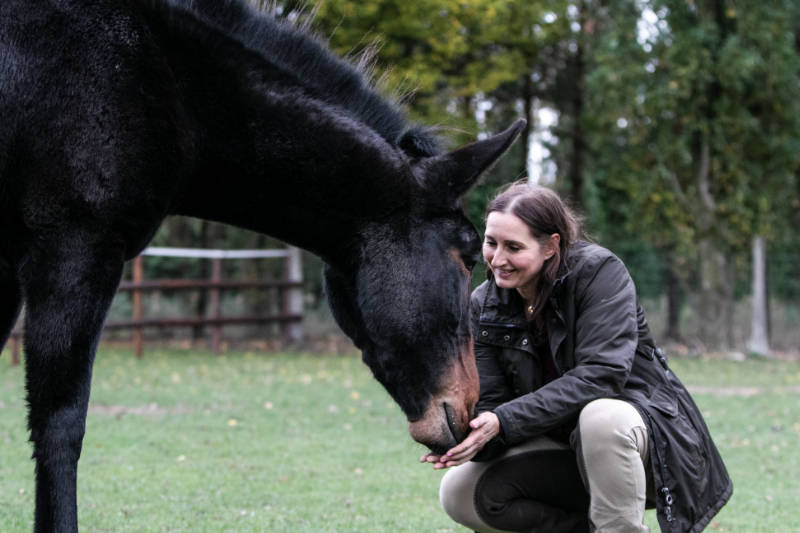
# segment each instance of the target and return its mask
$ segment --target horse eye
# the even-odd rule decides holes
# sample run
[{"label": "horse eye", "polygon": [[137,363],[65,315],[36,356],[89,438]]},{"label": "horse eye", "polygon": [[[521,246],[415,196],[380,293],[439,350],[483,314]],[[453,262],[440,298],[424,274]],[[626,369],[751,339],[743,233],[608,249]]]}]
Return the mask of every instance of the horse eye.
[{"label": "horse eye", "polygon": [[474,254],[462,254],[462,260],[466,268],[471,272],[479,260],[480,254],[476,253]]}]

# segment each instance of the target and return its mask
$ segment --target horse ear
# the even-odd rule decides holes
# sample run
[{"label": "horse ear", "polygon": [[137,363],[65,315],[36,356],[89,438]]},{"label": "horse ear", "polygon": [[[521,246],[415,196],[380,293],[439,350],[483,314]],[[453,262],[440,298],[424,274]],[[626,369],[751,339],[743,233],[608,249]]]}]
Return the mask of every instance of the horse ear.
[{"label": "horse ear", "polygon": [[483,173],[489,169],[510,146],[524,128],[527,122],[523,119],[518,119],[506,130],[487,139],[475,142],[447,154],[425,159],[419,163],[424,166],[425,178],[425,188],[435,192],[445,198],[459,198],[472,186]]}]

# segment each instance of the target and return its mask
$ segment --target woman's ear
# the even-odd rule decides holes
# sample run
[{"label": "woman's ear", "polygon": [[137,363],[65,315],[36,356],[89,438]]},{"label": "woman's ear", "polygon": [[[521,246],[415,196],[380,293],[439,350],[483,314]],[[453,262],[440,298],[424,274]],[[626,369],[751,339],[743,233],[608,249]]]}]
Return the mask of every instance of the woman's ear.
[{"label": "woman's ear", "polygon": [[560,234],[554,232],[548,239],[546,250],[547,259],[553,256],[559,248],[560,244]]}]

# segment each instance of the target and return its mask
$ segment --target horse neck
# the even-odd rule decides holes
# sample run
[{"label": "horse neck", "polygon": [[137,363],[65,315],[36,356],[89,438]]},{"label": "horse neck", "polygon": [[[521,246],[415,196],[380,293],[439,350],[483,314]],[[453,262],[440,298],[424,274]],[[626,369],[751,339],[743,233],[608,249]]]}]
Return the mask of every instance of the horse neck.
[{"label": "horse neck", "polygon": [[173,45],[167,51],[180,93],[179,97],[184,113],[184,131],[189,131],[191,151],[174,205],[174,213],[224,222],[271,235],[331,259],[341,253],[343,240],[350,239],[363,227],[408,202],[411,174],[407,157],[370,128],[304,86],[297,78],[224,36],[197,35],[196,31],[169,37]]}]

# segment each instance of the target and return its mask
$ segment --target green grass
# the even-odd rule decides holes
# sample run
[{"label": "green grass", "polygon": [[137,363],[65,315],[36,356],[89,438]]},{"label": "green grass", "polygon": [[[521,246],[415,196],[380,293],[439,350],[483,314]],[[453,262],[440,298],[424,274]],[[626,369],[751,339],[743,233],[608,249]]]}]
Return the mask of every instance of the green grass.
[{"label": "green grass", "polygon": [[[236,353],[219,358],[207,353],[148,351],[140,362],[129,351],[101,349],[96,362],[90,412],[79,474],[80,523],[83,531],[290,532],[466,532],[448,520],[438,506],[438,482],[442,474],[416,462],[424,450],[409,439],[402,414],[356,356]],[[713,522],[710,531],[765,532],[800,531],[800,453],[800,364],[761,360],[731,361],[673,360],[674,369],[687,385],[725,389],[695,394],[734,479],[734,497]],[[0,532],[30,531],[33,505],[33,471],[25,424],[22,368],[9,366],[8,352],[0,361]],[[651,511],[647,522],[658,531]],[[756,391],[735,387],[759,387]]]}]

